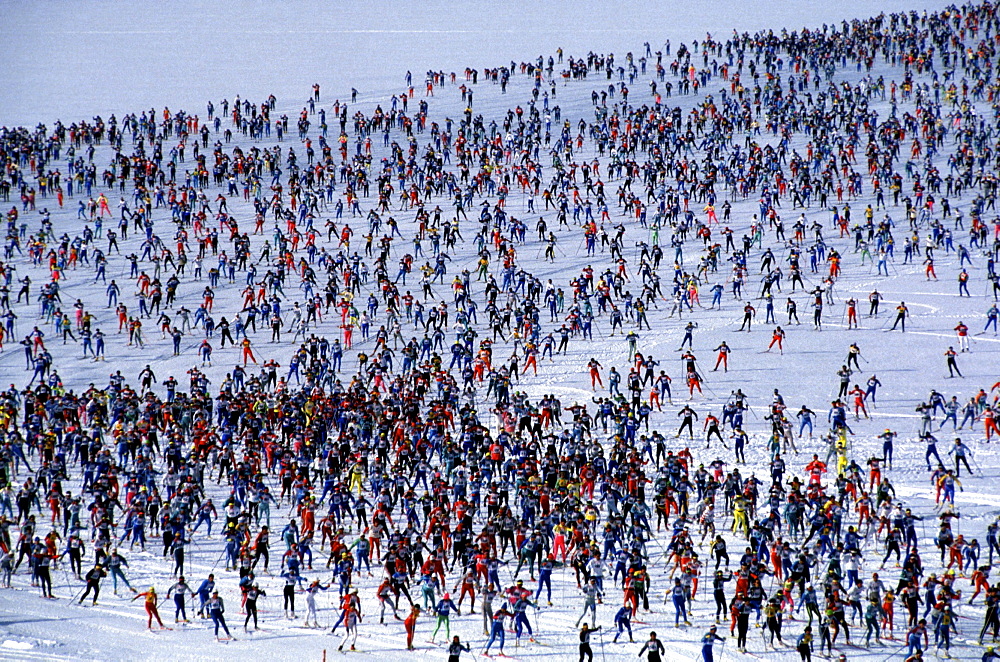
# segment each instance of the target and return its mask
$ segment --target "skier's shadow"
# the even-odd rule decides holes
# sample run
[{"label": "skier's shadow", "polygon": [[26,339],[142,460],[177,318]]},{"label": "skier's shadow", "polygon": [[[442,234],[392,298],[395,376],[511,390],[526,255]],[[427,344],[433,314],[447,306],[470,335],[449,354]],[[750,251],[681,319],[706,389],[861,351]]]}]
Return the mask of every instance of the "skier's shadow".
[{"label": "skier's shadow", "polygon": [[0,620],[0,628],[31,623],[42,623],[46,622],[59,621],[64,619],[55,618],[41,617],[39,618],[30,618],[16,619]]}]

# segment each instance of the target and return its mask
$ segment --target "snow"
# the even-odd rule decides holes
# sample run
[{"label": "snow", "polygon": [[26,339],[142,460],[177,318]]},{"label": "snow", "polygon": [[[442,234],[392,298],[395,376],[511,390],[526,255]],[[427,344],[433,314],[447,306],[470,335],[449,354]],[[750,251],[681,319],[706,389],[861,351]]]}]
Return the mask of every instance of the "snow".
[{"label": "snow", "polygon": [[[370,112],[403,90],[403,72],[412,70],[419,102],[426,68],[460,71],[547,56],[561,45],[569,57],[594,52],[641,53],[642,43],[688,42],[705,34],[819,24],[881,11],[940,6],[935,2],[710,2],[666,7],[657,3],[574,3],[572,17],[563,3],[433,2],[423,3],[286,3],[281,9],[250,3],[4,3],[0,56],[18,74],[0,79],[0,122],[31,126],[155,108],[186,109],[203,117],[205,101],[240,96],[258,102],[273,91],[279,100],[275,115],[296,117],[314,82],[322,83],[322,108],[347,99],[352,85],[362,93],[350,111]],[[985,258],[974,252],[969,299],[956,296],[957,256],[937,253],[938,281],[926,282],[921,264],[903,266],[898,257],[889,277],[880,277],[852,251],[853,239],[837,239],[828,213],[813,206],[806,215],[824,224],[824,235],[845,256],[843,277],[836,283],[836,306],[827,306],[823,332],[813,331],[807,295],[796,292],[802,326],[783,324],[787,282],[775,300],[777,322],[788,331],[784,354],[762,353],[771,337],[761,304],[751,333],[737,333],[743,305],[726,292],[721,310],[697,310],[694,349],[708,380],[691,405],[701,414],[716,413],[733,389],[743,389],[757,413],[749,415],[748,471],[767,477],[766,424],[760,421],[774,388],[780,388],[792,413],[805,403],[822,415],[838,387],[836,374],[852,341],[863,350],[862,380],[875,373],[883,383],[870,421],[854,422],[853,456],[859,463],[882,452],[876,436],[887,427],[900,432],[891,478],[900,499],[929,520],[936,516],[934,491],[927,478],[914,408],[934,388],[962,402],[997,381],[1000,341],[992,332],[972,338],[972,352],[958,358],[965,379],[948,380],[943,354],[960,319],[978,333],[992,299],[986,290]],[[226,601],[228,625],[240,640],[218,645],[200,619],[170,631],[146,631],[142,604],[114,594],[107,578],[97,607],[80,607],[67,600],[83,587],[62,569],[54,570],[56,602],[39,599],[22,567],[12,590],[0,589],[0,659],[225,659],[257,655],[280,659],[336,659],[340,636],[325,635],[336,616],[336,591],[320,594],[320,630],[301,629],[306,600],[300,595],[298,621],[282,618],[280,578],[259,576],[269,597],[262,600],[260,633],[243,634],[236,575],[220,567],[221,537],[197,535],[188,549],[187,577],[193,585],[214,570]],[[37,305],[16,305],[19,332],[0,355],[0,378],[24,388],[30,376],[17,340],[38,323],[66,386],[81,391],[119,369],[131,382],[147,362],[161,380],[173,373],[184,385],[201,337],[187,336],[180,358],[148,320],[143,350],[127,347],[90,269],[67,272],[62,293],[64,310],[80,297],[108,336],[107,363],[82,359],[77,343],[61,344],[52,328],[37,319]],[[593,342],[571,341],[570,352],[513,385],[534,399],[553,393],[566,405],[591,401],[585,363],[592,357],[627,374],[627,345],[600,318]],[[674,629],[672,608],[660,602],[668,581],[663,554],[652,544],[653,614],[640,613],[633,627],[638,643],[654,628],[668,645],[667,660],[700,660],[700,639],[715,612],[703,575],[691,628]],[[516,649],[510,634],[506,651],[518,659],[575,660],[575,624],[582,602],[569,569],[554,575],[555,606],[538,612],[539,643]],[[958,532],[984,541],[986,524],[999,513],[996,481],[1000,458],[977,429],[960,433],[975,453],[977,475],[963,479]],[[640,332],[640,351],[657,357],[674,380],[674,404],[653,415],[653,426],[672,435],[684,388],[676,350],[684,329],[663,302],[649,314],[655,331]],[[540,262],[541,248],[529,219],[528,244],[518,250],[533,272],[565,288],[585,264],[607,265],[608,253],[587,258],[578,228],[558,230],[560,257],[554,264]],[[360,625],[359,655],[394,661],[404,656],[402,624],[377,624],[376,579],[359,578],[365,621]],[[143,552],[125,549],[132,585],[164,591],[173,581],[156,539]],[[479,79],[475,108],[490,120],[530,98],[528,77],[518,74],[506,95]],[[605,630],[593,638],[596,660],[634,660],[639,644],[611,644],[610,622],[619,605],[619,592],[608,583],[608,596],[597,612]],[[594,77],[559,87],[556,102],[571,122],[594,119],[589,94],[605,81]],[[962,635],[951,652],[957,659],[979,658],[975,640],[985,609],[980,605],[959,607]],[[878,318],[866,317],[867,305],[859,305],[860,330],[848,330],[839,316],[849,295],[864,301],[876,286],[886,298]],[[448,83],[429,98],[431,122],[462,112],[457,86]],[[75,215],[79,194],[59,210],[53,197],[38,202],[51,211],[56,234],[83,230]],[[241,305],[242,276],[217,288],[215,317],[235,315]],[[452,255],[448,278],[463,268],[475,271],[474,220],[461,226],[467,243]],[[238,349],[215,346],[214,365],[205,369],[215,391],[238,359]],[[445,659],[445,651],[426,643],[434,622],[427,616],[419,622],[413,660]],[[898,639],[883,647],[843,649],[849,660],[903,659]],[[270,334],[261,329],[253,338],[255,351],[286,366],[294,346],[267,343]],[[453,631],[481,651],[481,617],[467,614],[452,619]],[[126,260],[114,254],[107,269],[132,309],[135,305]],[[740,237],[757,209],[754,198],[734,202],[732,227]],[[185,278],[178,290],[178,303],[195,310],[206,282]],[[905,300],[913,315],[905,333],[884,333],[897,302]],[[751,631],[750,652],[776,661],[799,660],[792,649],[767,650]],[[939,571],[930,520],[920,532],[922,556],[932,571]],[[710,372],[714,347],[725,339],[732,349],[729,372]],[[819,441],[802,441],[789,469],[800,474],[811,453],[824,453]],[[228,203],[242,230],[252,230],[253,207],[234,197]],[[17,278],[31,275],[34,295],[48,272],[16,257]],[[393,212],[407,238],[416,229],[412,212]],[[649,101],[643,78],[630,86],[635,104]],[[645,229],[629,226],[624,246],[649,239]],[[751,258],[748,291],[758,288],[759,251]],[[508,200],[510,213],[530,219],[521,195]],[[703,97],[676,96],[666,101],[687,111]],[[715,659],[739,660],[733,636]],[[613,222],[624,219],[613,203],[618,180],[607,185]],[[741,545],[718,516],[732,555]],[[696,262],[699,247],[691,240],[685,248],[686,265]],[[317,569],[304,576],[329,580],[317,548]],[[351,375],[357,366],[356,351],[345,355],[344,374]],[[345,213],[360,245],[364,222]],[[121,253],[139,252],[139,239],[130,234]],[[212,483],[209,494],[220,504],[228,490]],[[890,205],[900,241],[906,220]],[[337,325],[328,317],[319,330],[334,338]],[[869,557],[861,574],[867,578],[881,560]],[[101,168],[111,156],[106,144],[96,151]],[[172,626],[172,604],[164,602],[159,613]],[[170,221],[162,209],[153,212],[158,229]],[[857,219],[870,198],[850,202]],[[799,214],[783,200],[786,225]],[[951,203],[968,214],[969,194]],[[304,151],[292,134],[281,147]],[[861,76],[850,69],[837,74],[854,83]],[[794,637],[801,623],[786,621],[785,632]],[[286,505],[272,511],[279,531]],[[247,148],[252,142],[237,132],[234,144]],[[897,603],[897,637],[906,611]],[[37,214],[25,214],[32,232],[38,226]],[[499,346],[499,359],[510,358],[510,346]],[[881,64],[875,74],[900,75]],[[691,448],[706,463],[716,456]],[[256,251],[268,235],[251,237]],[[589,142],[579,158],[594,158]],[[801,150],[806,141],[797,134],[792,144]],[[939,434],[943,454],[949,432]],[[631,269],[638,256],[626,250]],[[884,118],[888,104],[874,104]],[[107,194],[114,209],[119,193]]]},{"label": "snow", "polygon": [[6,640],[0,645],[4,648],[14,649],[19,650],[29,650],[34,647],[31,643],[14,641],[12,640]]},{"label": "snow", "polygon": [[325,2],[291,0],[274,9],[255,2],[180,0],[166,10],[155,4],[110,0],[58,0],[41,4],[6,0],[0,32],[0,59],[12,74],[0,78],[0,125],[62,122],[165,106],[203,112],[205,100],[241,95],[260,100],[273,93],[284,102],[306,98],[314,82],[321,82],[327,102],[357,86],[364,100],[383,99],[400,89],[403,73],[409,68],[417,79],[429,68],[457,71],[526,60],[562,47],[567,53],[620,53],[641,48],[641,43],[701,39],[708,30],[715,35],[785,26],[816,25],[875,13],[939,8],[941,2],[896,0],[827,2],[705,0],[696,4],[585,0],[571,6],[549,0],[538,2],[509,2],[432,0],[416,3]]}]

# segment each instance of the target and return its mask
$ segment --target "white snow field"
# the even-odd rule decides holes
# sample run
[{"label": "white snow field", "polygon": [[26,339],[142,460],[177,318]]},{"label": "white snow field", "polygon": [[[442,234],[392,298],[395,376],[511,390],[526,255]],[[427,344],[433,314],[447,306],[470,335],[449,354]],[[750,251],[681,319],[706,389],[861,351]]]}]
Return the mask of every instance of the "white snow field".
[{"label": "white snow field", "polygon": [[[474,91],[473,113],[502,128],[509,109],[528,110],[534,88],[521,63],[534,63],[563,49],[554,77],[545,72],[540,92],[551,93],[546,110],[540,96],[536,106],[551,122],[553,145],[568,120],[574,141],[580,122],[596,122],[592,92],[607,92],[610,83],[617,92],[606,100],[609,109],[622,102],[617,70],[610,81],[592,69],[586,78],[562,79],[570,58],[614,54],[615,66],[626,66],[626,52],[638,62],[648,41],[654,53],[670,38],[671,52],[663,56],[674,94],[661,100],[685,119],[710,96],[721,106],[722,90],[732,93],[718,70],[698,93],[676,94],[681,77],[668,68],[683,43],[690,49],[709,34],[722,43],[737,31],[814,29],[883,12],[944,8],[931,2],[703,2],[677,6],[676,3],[0,3],[0,54],[6,75],[0,77],[0,122],[33,130],[40,121],[51,134],[56,119],[66,125],[153,111],[160,125],[165,107],[196,116],[210,128],[209,148],[219,140],[225,153],[279,147],[287,184],[287,150],[306,160],[296,121],[315,82],[322,86],[317,113],[324,108],[330,126],[329,140],[338,167],[338,123],[332,108],[348,104],[347,146],[355,154],[354,113],[389,112],[392,97],[405,92],[404,73],[412,71],[414,94],[408,101],[410,118],[427,101],[427,130],[413,133],[418,155],[431,143],[430,123],[454,122],[453,139],[466,107],[460,85]],[[823,261],[814,274],[808,266],[813,222],[820,223],[828,251],[839,251],[842,269],[823,311],[822,331],[812,325],[813,296],[788,282],[789,245],[765,227],[762,246],[749,251],[747,282],[740,301],[732,295],[730,253],[723,249],[718,270],[702,274],[699,307],[671,317],[674,251],[669,228],[660,229],[663,261],[657,271],[664,293],[647,312],[651,330],[638,330],[629,319],[624,332],[637,329],[639,350],[673,378],[673,401],[652,412],[648,429],[659,429],[674,452],[690,446],[696,463],[735,462],[732,446],[705,450],[701,421],[724,406],[740,388],[747,397],[745,465],[738,467],[765,482],[761,489],[764,500],[771,469],[766,416],[777,388],[798,431],[794,414],[804,405],[816,411],[816,435],[797,439],[785,477],[807,478],[806,466],[816,452],[823,459],[828,445],[819,439],[841,380],[837,375],[853,342],[862,350],[860,367],[849,382],[863,386],[876,375],[882,386],[868,403],[870,418],[847,419],[851,428],[849,457],[863,468],[867,488],[867,459],[881,456],[883,431],[897,431],[893,467],[882,471],[893,485],[896,499],[925,520],[916,524],[924,576],[944,572],[935,543],[941,509],[918,436],[922,415],[916,411],[934,389],[963,405],[982,388],[993,403],[992,387],[1000,379],[1000,339],[992,329],[981,334],[995,299],[987,276],[987,251],[969,245],[974,188],[948,197],[951,217],[943,217],[939,203],[929,218],[920,217],[919,252],[908,264],[903,261],[903,244],[910,233],[902,204],[895,205],[885,180],[887,209],[873,213],[876,224],[887,213],[894,223],[895,256],[879,276],[874,259],[857,250],[853,226],[864,223],[865,205],[876,204],[865,154],[867,133],[847,166],[862,175],[862,193],[827,205],[851,208],[851,232],[840,237],[831,211],[814,201],[805,209],[783,195],[778,212],[790,239],[796,219],[805,214],[802,270],[807,290],[820,285],[830,269]],[[342,630],[328,632],[337,618],[339,598],[325,553],[314,543],[315,570],[302,569],[306,579],[333,582],[333,589],[318,595],[319,628],[304,628],[305,595],[298,594],[296,619],[286,619],[281,603],[283,580],[275,570],[285,549],[278,536],[292,512],[287,499],[272,507],[272,574],[258,574],[267,597],[260,599],[260,631],[243,632],[238,573],[224,569],[221,507],[231,487],[205,475],[205,492],[221,510],[211,536],[196,531],[187,547],[186,577],[194,588],[213,571],[235,640],[217,642],[209,620],[173,624],[173,602],[164,600],[159,614],[174,629],[147,631],[142,603],[125,590],[113,595],[109,576],[96,606],[76,604],[83,587],[63,561],[53,566],[54,600],[41,598],[24,563],[0,592],[0,660],[320,659],[447,660],[447,650],[428,641],[435,619],[426,613],[419,619],[414,651],[406,651],[402,622],[379,623],[376,595],[381,567],[354,580],[362,605],[356,651],[338,652]],[[156,395],[165,397],[163,382],[171,375],[187,390],[187,371],[197,366],[208,378],[213,396],[240,360],[239,346],[220,347],[214,335],[211,366],[197,356],[205,331],[195,328],[183,338],[178,357],[169,336],[163,339],[154,316],[144,320],[145,346],[128,345],[115,312],[107,305],[106,283],[95,281],[94,264],[68,268],[60,276],[61,307],[65,312],[78,300],[107,337],[106,362],[83,357],[80,342],[64,342],[50,320],[41,315],[37,292],[51,277],[47,256],[33,264],[24,238],[2,264],[16,269],[8,281],[16,334],[5,339],[0,355],[0,385],[25,389],[33,373],[18,342],[37,326],[65,389],[105,388],[115,370],[137,389],[139,372],[148,364],[157,373]],[[664,594],[673,583],[665,550],[670,532],[659,531],[647,545],[652,585],[649,611],[640,609],[632,624],[636,643],[613,643],[613,617],[623,602],[605,569],[606,595],[596,614],[603,630],[591,637],[596,661],[635,659],[651,629],[666,645],[665,660],[702,660],[701,638],[715,621],[708,543],[690,526],[703,567],[688,626],[674,627],[674,610]],[[588,256],[581,224],[572,215],[561,227],[539,194],[528,212],[528,196],[513,184],[505,208],[528,225],[524,243],[517,242],[518,267],[566,292],[566,312],[572,301],[572,280],[591,264],[596,275],[618,269],[607,247]],[[519,376],[511,385],[535,402],[549,393],[567,408],[609,393],[591,389],[587,361],[599,360],[605,387],[612,365],[624,376],[632,362],[622,333],[612,336],[608,314],[595,311],[593,340],[572,336],[567,351],[551,360],[539,357],[538,373]],[[957,433],[972,451],[973,475],[962,473],[953,528],[967,539],[979,539],[985,566],[987,526],[1000,515],[1000,459],[980,420]],[[530,612],[537,641],[507,637],[506,654],[516,659],[577,660],[577,623],[584,602],[570,566],[553,572],[553,605]],[[590,164],[597,160],[605,184],[609,218],[603,225],[612,236],[620,223],[629,279],[624,288],[636,296],[642,289],[638,242],[652,244],[652,233],[617,203],[622,174],[609,175],[610,160],[587,132],[571,161]],[[876,54],[871,71],[860,71],[853,61],[837,62],[833,83],[860,90],[880,122],[918,112],[914,95],[868,92],[883,78],[886,88],[903,83],[903,68]],[[483,201],[494,205],[498,196],[476,193],[442,284],[435,284],[427,308],[446,300],[454,308],[449,283],[463,268],[472,273],[479,339],[490,336],[483,282],[474,280],[480,256],[474,238]],[[35,198],[35,209],[24,211],[16,188],[2,211],[15,206],[29,236],[39,231],[46,208],[51,215],[52,233],[80,237],[93,221],[77,217],[86,193],[77,192],[60,206],[54,194]],[[737,652],[727,617],[718,630],[728,640],[715,646],[715,660],[800,660],[794,647],[806,612],[784,621],[785,645],[769,646],[752,620],[747,652]],[[158,537],[147,529],[147,551],[120,545],[129,579],[140,591],[155,587],[162,597],[175,581]],[[864,646],[864,623],[851,620],[851,646],[844,645],[842,633],[833,660],[905,660],[906,609],[897,601],[893,637]],[[954,601],[958,634],[952,638],[952,659],[981,660],[984,648],[976,642],[987,610],[982,596],[969,606],[969,570],[954,580],[963,597]],[[270,93],[277,98],[271,117],[289,116],[289,130],[280,143],[274,131],[258,140],[236,129],[220,107],[237,96],[259,106]],[[314,219],[318,245],[335,255],[337,239],[326,241],[325,222],[355,231],[350,252],[362,251],[377,193],[359,199],[363,215],[335,218],[342,182]],[[737,245],[759,214],[760,189],[735,197],[732,188],[719,184],[717,210],[732,203],[731,219],[712,227],[712,242],[725,243],[718,229],[727,224]],[[143,232],[129,232],[118,253],[96,238],[93,245],[108,252],[107,279],[118,283],[130,315],[139,309],[126,255],[142,253]],[[937,280],[926,279],[922,253],[932,220],[953,231],[955,245],[970,249],[969,297],[957,293],[962,264],[956,251],[934,250]],[[253,203],[213,183],[204,189],[213,211],[217,194],[227,195],[228,213],[250,234],[251,255],[258,257],[277,226],[269,211],[263,233],[255,234]],[[201,305],[208,270],[219,263],[210,249],[201,278],[192,277],[197,240],[189,227],[191,260],[166,314]],[[121,197],[135,210],[131,186],[106,188],[99,174],[110,167],[114,152],[106,140],[93,147],[98,177],[91,196],[106,194],[112,218],[104,217],[104,230],[117,226]],[[298,346],[288,325],[272,344],[264,323],[249,335],[258,359],[280,363],[282,378]],[[398,220],[401,237],[390,251],[388,270],[393,279],[398,261],[413,250],[416,209],[400,209],[398,183],[385,218]],[[246,272],[219,279],[211,315],[232,320],[242,309]],[[862,546],[861,578],[876,572],[894,589],[901,569],[891,561],[881,570],[885,538],[870,531]],[[461,659],[482,659],[485,639],[477,600],[475,613],[451,617],[451,632],[472,645]],[[776,323],[764,323],[761,256],[769,246],[786,277],[773,290]],[[689,320],[704,390],[689,399],[679,350]],[[646,72],[626,81],[629,105],[653,104],[656,54],[649,55]],[[956,151],[955,107],[940,99],[943,126],[948,130],[931,163],[949,174],[948,157]],[[902,142],[893,169],[902,175],[903,195],[914,195],[908,158],[925,183],[924,154],[911,158],[912,129]],[[384,306],[373,321],[372,337],[345,351],[340,377],[346,386],[359,369],[358,353],[372,354],[375,330],[386,320]],[[964,127],[982,118],[992,131],[984,145],[996,145],[997,125],[991,101],[970,93]],[[734,533],[721,501],[715,517],[736,569],[746,539]],[[959,348],[955,327],[965,321],[970,331],[970,351],[956,357],[963,377],[949,378],[944,351]],[[687,403],[700,415],[694,440],[676,439],[678,412]],[[154,231],[168,248],[176,247],[169,208],[153,208]],[[692,230],[683,244],[683,270],[693,272],[706,252]],[[477,398],[479,417],[496,435],[498,420],[484,382]],[[535,224],[541,215],[556,237],[555,261],[545,260]],[[789,126],[788,155],[794,150],[805,159],[817,138]],[[308,332],[341,338],[340,320],[334,307]],[[290,274],[282,303],[286,325],[293,302],[305,299],[297,277]],[[372,134],[372,180],[389,154],[379,130]],[[506,88],[486,79],[483,69],[517,64]],[[940,414],[932,421],[943,458],[954,436]],[[728,371],[713,371],[715,348],[724,340],[731,349]],[[541,186],[548,187],[555,170],[545,145],[535,160],[542,165]],[[896,306],[904,300],[910,312],[905,332],[890,331]],[[425,72],[430,69],[448,74],[431,96],[425,96]],[[62,486],[77,495],[84,472],[73,463]],[[714,52],[704,66],[700,47],[693,56],[695,67],[711,71],[728,58]],[[687,155],[702,166],[708,148],[699,132]],[[400,294],[420,292],[418,258]],[[493,364],[509,363],[514,346],[496,342]],[[436,194],[427,206],[441,205],[444,220],[453,218],[453,200]],[[758,311],[749,333],[737,331],[749,301]],[[777,324],[788,332],[781,352],[767,348]],[[311,114],[308,137],[320,158],[318,114]],[[846,300],[859,300],[857,328],[847,328]],[[877,316],[869,316],[868,295],[876,288],[885,298]],[[539,300],[542,336],[559,329]],[[372,277],[355,297],[360,309],[378,288]],[[782,139],[768,131],[752,137],[760,146],[778,147]],[[186,159],[177,161],[178,181],[193,167],[191,135]],[[34,510],[42,537],[50,530],[49,509]],[[165,165],[181,139],[172,133],[162,144]],[[30,301],[14,301],[26,275],[32,280]],[[66,177],[66,147],[48,166]],[[787,323],[786,300],[795,300],[801,324]],[[809,104],[828,86],[810,82],[798,97],[811,93]],[[712,285],[723,283],[722,305],[710,308]],[[217,133],[206,118],[210,99],[222,124]],[[913,86],[932,85],[932,74],[913,71]],[[792,63],[786,53],[779,73],[787,89]],[[704,201],[689,202],[697,222],[705,222]],[[406,149],[407,135],[394,125],[389,138]],[[853,503],[845,506],[844,527],[858,523]],[[985,38],[965,31],[959,52]],[[646,204],[645,185],[640,174],[631,190]],[[30,474],[23,467],[12,479],[15,493]],[[993,245],[993,207],[982,212]],[[732,143],[745,150],[747,131],[732,133]],[[594,437],[609,451],[613,442],[595,426]],[[85,572],[93,558],[90,529],[86,541]],[[129,131],[122,142],[122,155],[136,147]],[[403,337],[425,333],[404,320]],[[924,658],[945,655],[933,641]],[[39,189],[33,173],[21,166],[29,186]],[[466,66],[478,70],[478,82],[466,81]],[[448,574],[448,591],[460,581],[457,570]],[[837,139],[846,140],[852,127],[839,125]],[[640,165],[650,157],[642,148],[632,156]],[[765,578],[768,595],[779,589],[778,581]],[[495,260],[489,270],[501,282],[501,266]],[[506,568],[500,568],[504,588],[513,582]],[[450,325],[441,358],[455,338]],[[995,172],[995,149],[984,171]],[[219,249],[233,253],[225,233]],[[139,268],[152,274],[153,263],[140,261]],[[834,492],[832,468],[823,481]],[[348,519],[348,541],[359,529]],[[16,546],[19,526],[8,527]],[[945,85],[940,57],[933,61]],[[964,217],[964,230],[955,227],[955,216]],[[457,156],[445,170],[457,173]]]}]

